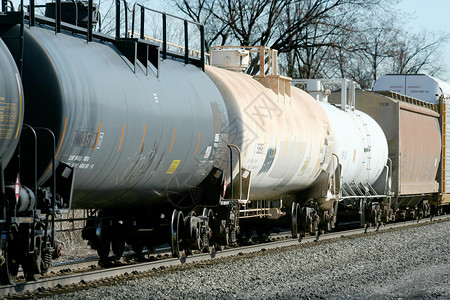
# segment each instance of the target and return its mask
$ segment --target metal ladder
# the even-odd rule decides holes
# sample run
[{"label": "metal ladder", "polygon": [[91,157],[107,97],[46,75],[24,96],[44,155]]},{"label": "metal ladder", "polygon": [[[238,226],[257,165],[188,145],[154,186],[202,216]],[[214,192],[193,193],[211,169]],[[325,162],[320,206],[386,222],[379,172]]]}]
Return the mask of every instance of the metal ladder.
[{"label": "metal ladder", "polygon": [[[16,41],[18,46],[18,54],[14,58],[20,74],[22,77],[23,67],[24,45],[24,14],[23,10],[19,11],[7,11],[7,1],[3,0],[2,3],[2,12],[0,12],[0,38],[3,39],[8,48],[14,47],[13,44],[7,41],[11,40]],[[20,27],[18,35],[2,35],[2,32],[17,25],[18,23]],[[21,4],[23,6],[23,0]]]}]

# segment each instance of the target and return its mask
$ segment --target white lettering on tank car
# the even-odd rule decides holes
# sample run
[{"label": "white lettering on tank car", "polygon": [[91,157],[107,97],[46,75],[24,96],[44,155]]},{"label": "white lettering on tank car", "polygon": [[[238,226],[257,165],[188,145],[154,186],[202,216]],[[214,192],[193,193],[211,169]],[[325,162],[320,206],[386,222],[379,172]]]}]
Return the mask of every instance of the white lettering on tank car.
[{"label": "white lettering on tank car", "polygon": [[155,101],[155,103],[159,103],[159,99],[157,94],[155,93],[153,94]]},{"label": "white lettering on tank car", "polygon": [[[93,169],[95,164],[78,163],[68,163],[68,165],[76,169]],[[75,155],[74,157],[76,157]]]},{"label": "white lettering on tank car", "polygon": [[97,146],[96,149],[97,150],[99,150],[101,147],[103,139],[104,133],[105,132],[100,132],[100,133]]},{"label": "white lettering on tank car", "polygon": [[68,159],[68,161],[81,161],[83,160],[83,156],[74,155],[70,155]]},{"label": "white lettering on tank car", "polygon": [[204,158],[207,159],[208,159],[211,153],[212,147],[210,146],[208,146],[205,152]]},{"label": "white lettering on tank car", "polygon": [[264,144],[262,143],[257,143],[256,148],[256,154],[263,154],[264,146]]}]

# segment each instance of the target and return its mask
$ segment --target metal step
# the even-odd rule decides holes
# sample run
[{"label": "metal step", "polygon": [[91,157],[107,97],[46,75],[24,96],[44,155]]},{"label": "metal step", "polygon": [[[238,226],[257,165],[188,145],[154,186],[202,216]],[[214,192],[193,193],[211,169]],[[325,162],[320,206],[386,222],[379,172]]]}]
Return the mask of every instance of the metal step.
[{"label": "metal step", "polygon": [[148,60],[158,71],[158,65],[160,54],[160,47],[159,45],[149,41],[135,38],[121,38],[113,41],[114,46],[134,65],[134,73],[136,70],[136,62],[139,60],[146,69],[146,73],[148,76]]}]

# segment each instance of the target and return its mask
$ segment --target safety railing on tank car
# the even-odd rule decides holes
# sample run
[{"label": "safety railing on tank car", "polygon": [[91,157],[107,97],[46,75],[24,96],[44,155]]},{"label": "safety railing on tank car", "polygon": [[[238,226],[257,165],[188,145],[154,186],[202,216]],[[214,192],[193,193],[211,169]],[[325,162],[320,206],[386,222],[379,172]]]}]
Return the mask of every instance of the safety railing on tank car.
[{"label": "safety railing on tank car", "polygon": [[[202,51],[190,48],[187,50],[189,51],[189,55],[194,56],[198,58],[200,58],[201,54],[201,52]],[[185,47],[174,43],[167,42],[167,46],[171,46],[175,48],[179,49],[180,53],[184,53],[185,51]],[[157,43],[162,45],[163,43],[163,41],[159,39],[154,38],[147,35],[144,35],[145,40],[149,40]],[[128,32],[129,36],[140,36],[140,33],[136,32],[132,32],[131,30],[129,31]],[[204,54],[206,58],[210,57],[210,54],[208,53],[204,53]]]},{"label": "safety railing on tank car", "polygon": [[[138,3],[134,4],[131,10],[125,0],[116,0],[116,12],[115,39],[130,38],[137,35],[140,39],[145,40],[145,39],[155,41],[161,44],[161,50],[162,58],[165,59],[169,56],[176,58],[183,59],[186,64],[191,63],[200,67],[204,70],[205,58],[205,47],[204,26],[199,23],[181,18],[177,16],[150,8]],[[74,4],[75,22],[74,27],[62,20],[62,0],[55,0],[54,22],[50,23],[49,18],[37,17],[35,13],[36,8],[46,7],[43,5],[36,5],[35,0],[29,0],[29,5],[24,5],[24,0],[20,1],[20,11],[23,6],[28,10],[24,15],[29,21],[29,26],[35,26],[36,20],[49,24],[55,27],[55,33],[61,32],[62,27],[73,31],[77,33],[86,34],[88,43],[92,41],[94,36],[93,29],[93,17],[94,5],[93,0],[88,0],[88,16],[87,28],[79,28],[78,19],[79,11],[75,0],[70,0]],[[162,41],[145,36],[145,28],[146,12],[153,12],[162,16]],[[179,46],[168,42],[167,25],[168,18],[171,18],[182,21],[184,25],[184,46]],[[189,23],[199,28],[200,36],[200,50],[196,51],[189,48]],[[122,21],[121,14],[121,5],[124,6],[124,20],[125,33],[121,38],[121,25]],[[8,9],[13,10],[12,2],[8,7],[9,0],[2,0],[2,8],[4,12]],[[94,35],[101,40],[113,41],[107,35],[98,32]],[[178,48],[184,53],[181,55],[169,51],[167,46],[173,46]],[[138,14],[140,17],[140,32],[136,34],[134,30],[137,25]],[[132,13],[131,30],[129,30],[129,21],[128,14]],[[99,27],[101,32],[101,19],[99,16]]]},{"label": "safety railing on tank car", "polygon": [[[185,64],[189,64],[190,61],[195,60],[200,63],[200,67],[204,70],[205,53],[205,48],[204,27],[202,24],[184,19],[174,15],[152,9],[136,2],[133,7],[132,14],[132,23],[131,32],[134,36],[135,32],[136,22],[136,16],[137,10],[139,10],[140,18],[140,30],[139,35],[140,39],[145,39],[145,12],[147,11],[163,15],[162,16],[162,32],[163,36],[162,45],[162,53],[163,59],[166,59],[168,54],[168,45],[170,45],[167,40],[167,17],[170,17],[179,20],[183,21],[184,25],[184,57],[179,57],[184,59]],[[195,59],[189,57],[189,32],[188,28],[190,23],[198,27],[200,32],[200,60]],[[125,21],[126,25],[128,22],[126,19]]]}]

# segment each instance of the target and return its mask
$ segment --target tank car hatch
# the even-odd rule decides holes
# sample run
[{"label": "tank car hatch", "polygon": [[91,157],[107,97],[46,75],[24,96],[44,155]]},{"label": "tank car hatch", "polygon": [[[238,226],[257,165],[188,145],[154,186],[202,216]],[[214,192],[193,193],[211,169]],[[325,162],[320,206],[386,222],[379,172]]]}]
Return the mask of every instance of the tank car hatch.
[{"label": "tank car hatch", "polygon": [[[61,1],[61,21],[69,23],[78,26],[86,28],[88,27],[88,1]],[[56,2],[45,3],[45,16],[49,18],[55,19],[56,13],[55,15]],[[93,16],[92,21],[93,25],[97,24],[100,16],[98,3],[93,3]]]},{"label": "tank car hatch", "polygon": [[225,69],[232,71],[240,72],[245,70],[250,64],[250,60],[249,51],[243,49],[223,48],[213,47],[211,51],[211,65],[217,67]]}]

